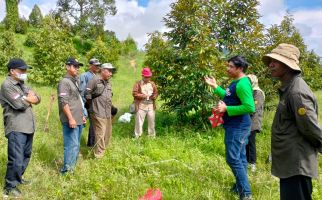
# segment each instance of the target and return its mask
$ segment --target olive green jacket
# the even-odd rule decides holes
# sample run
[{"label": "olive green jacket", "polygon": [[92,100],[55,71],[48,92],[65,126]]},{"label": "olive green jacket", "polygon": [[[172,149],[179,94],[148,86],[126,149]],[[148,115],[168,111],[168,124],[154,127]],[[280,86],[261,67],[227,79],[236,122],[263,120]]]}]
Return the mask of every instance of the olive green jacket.
[{"label": "olive green jacket", "polygon": [[287,178],[296,175],[302,175],[314,178],[318,178],[318,152],[322,147],[322,133],[320,125],[318,123],[318,108],[317,101],[312,91],[300,75],[296,75],[289,83],[285,84],[279,89],[280,99],[272,126],[271,148],[272,154],[272,174],[280,178]]}]

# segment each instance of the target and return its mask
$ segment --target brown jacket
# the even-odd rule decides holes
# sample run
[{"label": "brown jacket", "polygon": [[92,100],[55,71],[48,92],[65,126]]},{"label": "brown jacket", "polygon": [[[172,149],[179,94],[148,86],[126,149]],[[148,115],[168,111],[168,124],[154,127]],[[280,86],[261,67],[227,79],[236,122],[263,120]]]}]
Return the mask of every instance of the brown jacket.
[{"label": "brown jacket", "polygon": [[[143,80],[141,80],[136,82],[133,88],[132,94],[134,98],[135,107],[135,111],[137,112],[139,108],[139,103],[140,105],[141,101],[145,99],[144,96],[144,94],[142,92],[141,85],[143,84]],[[152,81],[150,81],[151,84],[153,88],[153,93],[151,97],[149,98],[153,100],[153,104],[154,110],[156,109],[156,105],[155,101],[158,96],[158,92],[155,83]]]}]

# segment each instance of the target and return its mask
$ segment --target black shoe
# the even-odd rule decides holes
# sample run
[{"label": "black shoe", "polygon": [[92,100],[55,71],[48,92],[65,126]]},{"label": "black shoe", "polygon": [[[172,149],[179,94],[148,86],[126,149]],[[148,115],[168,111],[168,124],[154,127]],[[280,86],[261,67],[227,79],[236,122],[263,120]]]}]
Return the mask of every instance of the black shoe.
[{"label": "black shoe", "polygon": [[22,195],[21,191],[17,188],[16,187],[14,188],[9,188],[5,189],[3,194],[3,198],[10,198],[8,197],[18,198],[22,197]]}]

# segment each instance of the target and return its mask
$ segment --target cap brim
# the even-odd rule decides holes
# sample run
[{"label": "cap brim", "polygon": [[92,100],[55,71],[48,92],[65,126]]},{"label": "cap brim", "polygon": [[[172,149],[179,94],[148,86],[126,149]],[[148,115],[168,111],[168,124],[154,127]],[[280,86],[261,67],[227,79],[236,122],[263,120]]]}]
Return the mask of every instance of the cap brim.
[{"label": "cap brim", "polygon": [[24,69],[22,70],[28,69],[32,69],[32,67],[30,66],[24,65],[26,66],[22,66],[15,68],[18,69]]}]

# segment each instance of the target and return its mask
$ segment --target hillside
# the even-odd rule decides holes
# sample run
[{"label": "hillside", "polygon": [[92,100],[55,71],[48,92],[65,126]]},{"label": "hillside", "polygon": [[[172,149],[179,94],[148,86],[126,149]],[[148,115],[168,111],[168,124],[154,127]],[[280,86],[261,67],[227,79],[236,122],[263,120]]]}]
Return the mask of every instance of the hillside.
[{"label": "hillside", "polygon": [[[148,188],[160,188],[165,199],[183,200],[210,199],[239,199],[229,191],[234,180],[233,175],[225,161],[225,153],[223,141],[223,132],[221,128],[201,131],[189,126],[179,126],[174,122],[173,117],[158,111],[156,118],[156,126],[157,136],[154,140],[146,137],[135,140],[132,136],[134,125],[133,120],[127,124],[118,123],[116,118],[113,125],[113,137],[111,145],[103,159],[98,160],[93,157],[91,149],[86,146],[87,133],[88,125],[84,131],[81,143],[81,155],[74,175],[60,176],[59,171],[63,161],[63,143],[61,127],[58,116],[57,99],[54,101],[49,120],[49,132],[44,131],[46,115],[48,111],[50,95],[56,93],[56,88],[34,86],[35,90],[42,96],[41,104],[33,107],[37,118],[37,130],[34,138],[33,155],[29,166],[24,177],[32,181],[31,185],[21,187],[25,199],[136,199],[144,194]],[[263,132],[257,136],[258,156],[258,170],[254,173],[249,174],[252,190],[255,199],[266,200],[279,199],[279,191],[278,180],[270,175],[270,164],[265,162],[270,150],[270,127],[274,112],[266,111],[264,118]],[[117,72],[112,79],[113,89],[113,104],[120,109],[117,117],[128,111],[128,107],[132,101],[131,92],[134,81],[140,78],[140,70],[144,57],[142,52],[133,57],[121,57],[118,63],[119,67]],[[0,138],[0,178],[4,178],[5,174],[7,157],[6,151],[7,141],[3,135]],[[314,199],[319,199],[322,195],[322,181],[314,181],[314,188],[313,195]],[[131,65],[134,59],[139,68],[135,70]],[[322,92],[316,92],[320,102],[322,102]],[[320,176],[322,176],[322,162],[320,158]],[[1,122],[0,129],[3,134],[3,124]],[[0,186],[2,189],[4,181],[0,181]],[[24,54],[28,56],[28,48]]]}]

